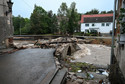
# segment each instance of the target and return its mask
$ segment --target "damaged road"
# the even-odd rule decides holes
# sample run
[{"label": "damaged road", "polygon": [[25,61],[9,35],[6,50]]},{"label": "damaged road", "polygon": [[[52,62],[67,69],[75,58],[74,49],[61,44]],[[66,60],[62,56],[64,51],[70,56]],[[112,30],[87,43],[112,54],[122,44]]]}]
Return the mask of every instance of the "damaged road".
[{"label": "damaged road", "polygon": [[[103,42],[98,40],[98,42],[95,40],[84,39],[70,38],[64,38],[60,37],[60,38],[48,40],[44,39],[40,39],[33,41],[29,42],[25,41],[20,44],[20,41],[16,41],[15,44],[14,43],[16,49],[34,48],[41,48],[42,50],[55,49],[54,55],[55,65],[56,67],[61,69],[61,68],[65,68],[68,69],[68,76],[65,71],[58,71],[62,73],[63,73],[62,76],[59,74],[56,75],[54,81],[54,83],[52,81],[52,84],[54,84],[56,83],[58,79],[59,78],[63,78],[64,75],[68,77],[65,78],[67,79],[66,84],[90,84],[105,83],[109,83],[108,79],[109,69],[107,65],[109,64],[110,58],[110,47],[103,45],[99,45]],[[62,79],[60,79],[60,83],[57,84],[64,84],[66,83],[61,83]],[[91,42],[98,43],[100,43],[99,44],[91,44]],[[47,79],[45,78],[44,82],[48,80],[48,77]],[[46,52],[42,52],[41,55],[48,51],[44,51]],[[53,69],[49,69],[50,71],[55,70]],[[47,65],[49,64],[45,65],[43,66],[49,66]],[[41,74],[45,75],[44,73]],[[42,84],[44,84],[43,81]],[[48,70],[47,67],[46,69]],[[102,70],[101,72],[99,71]],[[52,76],[47,76],[50,77]],[[47,55],[46,53],[45,55]],[[58,77],[59,76],[61,77]]]}]

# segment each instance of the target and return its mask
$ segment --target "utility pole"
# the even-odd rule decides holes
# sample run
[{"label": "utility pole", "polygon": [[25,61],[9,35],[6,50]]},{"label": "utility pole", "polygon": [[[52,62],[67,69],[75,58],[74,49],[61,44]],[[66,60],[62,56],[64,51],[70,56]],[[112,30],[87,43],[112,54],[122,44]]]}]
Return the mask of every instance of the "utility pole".
[{"label": "utility pole", "polygon": [[115,32],[114,34],[115,26],[115,22],[116,10],[116,4],[117,0],[114,0],[114,7],[113,18],[113,22],[112,35],[112,42],[111,51],[111,55],[110,64],[112,65],[113,64],[114,52],[114,36]]},{"label": "utility pole", "polygon": [[20,29],[19,27],[20,31],[20,37],[21,35],[21,21],[20,24]]}]

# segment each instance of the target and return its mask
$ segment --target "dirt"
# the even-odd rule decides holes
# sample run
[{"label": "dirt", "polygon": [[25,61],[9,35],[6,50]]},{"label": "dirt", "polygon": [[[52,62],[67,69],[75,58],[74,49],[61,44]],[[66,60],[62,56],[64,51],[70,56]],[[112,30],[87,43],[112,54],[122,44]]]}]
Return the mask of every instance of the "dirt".
[{"label": "dirt", "polygon": [[111,39],[92,39],[90,43],[91,44],[101,44],[109,46],[111,46],[111,41],[112,43]]}]

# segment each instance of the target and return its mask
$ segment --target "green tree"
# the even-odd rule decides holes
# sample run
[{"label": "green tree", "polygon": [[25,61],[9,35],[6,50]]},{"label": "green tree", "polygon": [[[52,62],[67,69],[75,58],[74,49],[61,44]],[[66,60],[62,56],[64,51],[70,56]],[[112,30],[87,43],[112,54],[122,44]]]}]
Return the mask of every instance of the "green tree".
[{"label": "green tree", "polygon": [[24,18],[25,20],[25,26],[21,29],[21,33],[24,34],[29,34],[30,32],[30,26],[31,28],[30,23],[30,19],[26,18]]},{"label": "green tree", "polygon": [[69,34],[73,34],[74,32],[75,31],[79,29],[79,23],[78,23],[80,19],[80,17],[78,13],[77,14],[76,3],[74,2],[72,2],[71,6],[70,6],[68,14],[69,18],[68,25],[68,32]]},{"label": "green tree", "polygon": [[101,14],[106,14],[108,12],[104,11],[101,11],[100,15]]},{"label": "green tree", "polygon": [[49,32],[53,34],[57,32],[57,25],[58,27],[57,23],[58,25],[57,21],[57,17],[55,13],[54,15],[52,11],[49,11],[48,14],[48,15],[49,20],[48,18],[49,21],[48,23],[49,27],[50,30],[52,30]]},{"label": "green tree", "polygon": [[97,9],[92,9],[92,10],[85,13],[86,15],[89,14],[99,14],[99,10]]},{"label": "green tree", "polygon": [[109,10],[111,11],[107,11],[107,13],[113,13],[113,10]]},{"label": "green tree", "polygon": [[49,28],[48,25],[49,20],[48,22],[48,17],[47,13],[42,7],[38,6],[35,5],[33,12],[31,15],[30,20],[31,18],[31,27],[30,31],[32,31],[29,33],[34,34],[45,34],[50,32],[51,31],[47,28]]},{"label": "green tree", "polygon": [[58,23],[56,14],[54,14],[52,18],[52,27],[51,32],[54,34],[58,32]]},{"label": "green tree", "polygon": [[58,19],[59,23],[59,29],[62,34],[66,34],[67,33],[68,21],[67,15],[68,11],[68,7],[67,7],[66,3],[62,3],[59,9],[58,10],[58,17],[59,21]]},{"label": "green tree", "polygon": [[19,15],[17,17],[13,16],[13,20],[14,30],[14,34],[20,34],[22,32],[20,31],[24,26],[25,28],[26,23],[25,18],[24,18]]}]

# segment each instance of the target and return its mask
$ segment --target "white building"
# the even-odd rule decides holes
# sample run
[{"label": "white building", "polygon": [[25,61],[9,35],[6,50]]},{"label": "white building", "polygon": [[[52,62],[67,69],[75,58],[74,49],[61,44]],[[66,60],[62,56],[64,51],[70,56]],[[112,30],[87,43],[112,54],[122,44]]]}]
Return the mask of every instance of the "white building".
[{"label": "white building", "polygon": [[96,30],[101,33],[108,33],[112,30],[113,24],[113,14],[96,14],[92,15],[82,15],[81,18],[81,32],[91,31],[92,30]]}]

